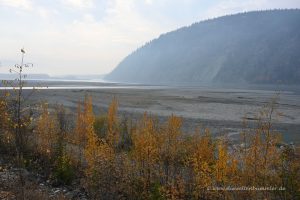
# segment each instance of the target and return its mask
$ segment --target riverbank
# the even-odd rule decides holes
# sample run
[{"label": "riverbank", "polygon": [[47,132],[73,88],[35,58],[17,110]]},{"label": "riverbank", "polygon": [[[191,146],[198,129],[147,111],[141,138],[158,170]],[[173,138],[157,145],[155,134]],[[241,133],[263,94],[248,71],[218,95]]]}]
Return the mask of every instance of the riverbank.
[{"label": "riverbank", "polygon": [[[74,114],[79,101],[82,101],[85,95],[92,95],[94,110],[97,115],[106,112],[109,104],[114,97],[118,99],[120,108],[119,113],[124,116],[129,116],[138,119],[145,111],[156,116],[162,121],[172,114],[178,115],[183,118],[183,128],[188,131],[192,131],[197,127],[209,127],[215,136],[225,136],[229,137],[233,140],[238,140],[240,131],[244,128],[242,120],[246,119],[250,127],[255,125],[257,115],[262,107],[273,99],[277,95],[278,91],[266,90],[217,88],[199,87],[182,87],[152,86],[125,84],[94,82],[66,81],[53,81],[49,82],[42,82],[41,87],[60,87],[60,89],[48,89],[36,91],[30,98],[30,103],[33,104],[46,100],[51,107],[57,104],[62,104]],[[300,138],[299,134],[300,126],[300,96],[297,92],[289,91],[281,91],[278,96],[278,101],[275,106],[277,110],[274,114],[273,119],[274,128],[283,134],[283,137],[286,142],[300,144]],[[33,82],[29,82],[29,87],[36,84]],[[25,93],[31,93],[28,89]]]}]

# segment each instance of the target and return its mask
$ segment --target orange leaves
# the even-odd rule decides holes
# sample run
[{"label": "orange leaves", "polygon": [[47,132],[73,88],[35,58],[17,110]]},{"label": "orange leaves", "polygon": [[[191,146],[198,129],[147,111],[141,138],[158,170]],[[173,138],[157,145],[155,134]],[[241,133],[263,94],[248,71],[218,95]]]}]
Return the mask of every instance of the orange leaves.
[{"label": "orange leaves", "polygon": [[[267,107],[263,109],[258,117],[257,126],[254,130],[250,130],[248,133],[244,134],[244,148],[241,148],[241,154],[240,154],[243,166],[243,172],[244,180],[245,184],[259,185],[270,184],[270,181],[275,183],[275,179],[273,179],[279,175],[275,171],[275,166],[280,166],[280,151],[278,148],[278,144],[280,144],[280,139],[277,133],[273,131],[271,126],[272,120],[272,113],[274,112],[274,108]],[[280,184],[278,181],[276,184]]]},{"label": "orange leaves", "polygon": [[114,151],[108,144],[104,142],[99,140],[96,135],[89,135],[88,137],[88,141],[84,151],[85,158],[87,163],[87,167],[85,171],[87,176],[91,178],[94,174],[96,171],[96,174],[98,170],[101,170],[101,167],[106,165],[109,163],[113,162],[114,158]]},{"label": "orange leaves", "polygon": [[85,158],[88,164],[88,168],[93,169],[97,168],[96,167],[96,163],[100,161],[105,161],[110,160],[113,154],[113,151],[104,140],[100,140],[96,134],[95,133],[93,124],[94,124],[95,117],[93,113],[92,103],[92,99],[90,97],[86,97],[84,104],[84,108],[83,119],[85,132],[82,134],[85,134],[86,139],[86,143],[84,147],[84,152]]},{"label": "orange leaves", "polygon": [[192,169],[194,175],[193,176],[194,186],[195,188],[193,193],[196,198],[200,197],[203,190],[206,190],[206,188],[212,185],[213,179],[212,179],[214,159],[214,144],[212,143],[212,139],[208,130],[206,130],[204,135],[200,136],[195,135],[192,139],[193,141],[190,143],[193,145],[192,152],[190,152],[189,159],[189,165]]},{"label": "orange leaves", "polygon": [[117,115],[118,105],[118,101],[115,99],[113,99],[108,109],[108,127],[109,131],[112,131],[113,127],[117,124]]},{"label": "orange leaves", "polygon": [[183,145],[183,141],[181,137],[181,118],[172,115],[163,126],[160,126],[156,120],[145,113],[143,118],[139,123],[132,137],[133,145],[131,153],[131,157],[134,161],[136,170],[143,184],[143,189],[144,195],[149,196],[152,186],[159,182],[163,184],[159,189],[163,195],[168,199],[177,199],[184,194],[184,184],[182,175],[177,169],[182,163],[182,159]]},{"label": "orange leaves", "polygon": [[100,139],[96,134],[94,129],[94,125],[95,117],[93,113],[92,105],[92,101],[90,97],[86,97],[84,105],[84,111],[81,115],[83,116],[82,121],[85,132],[82,134],[85,134],[86,142],[84,146],[84,156],[86,165],[84,168],[86,178],[86,182],[88,186],[90,191],[95,199],[99,199],[99,196],[107,195],[113,191],[117,191],[118,186],[116,184],[112,179],[118,176],[117,167],[115,164],[116,156],[114,146],[111,145],[115,143],[115,136],[117,133],[115,127],[114,127],[117,122],[116,116],[117,106],[116,102],[112,103],[108,113],[108,123],[110,127],[108,131],[107,136],[114,136],[107,139]]},{"label": "orange leaves", "polygon": [[[92,98],[87,96],[83,103],[78,104],[77,116],[72,145],[66,142],[66,150],[61,157],[62,166],[68,166],[72,164],[68,159],[71,155],[69,150],[75,148],[74,158],[79,154],[80,164],[76,166],[85,172],[85,179],[92,198],[97,199],[139,199],[227,199],[245,197],[255,197],[256,193],[252,191],[235,192],[234,194],[224,191],[207,190],[215,187],[240,186],[254,186],[254,187],[284,183],[286,187],[290,186],[294,188],[299,187],[299,178],[300,165],[293,149],[278,148],[281,139],[271,130],[270,113],[264,113],[255,129],[244,132],[243,145],[231,144],[227,140],[213,137],[207,128],[203,133],[185,134],[182,130],[182,118],[172,115],[164,123],[160,123],[158,119],[146,114],[135,123],[131,119],[130,130],[125,123],[123,128],[117,115],[118,107],[118,102],[114,99],[110,105],[107,114],[102,115],[100,126],[95,126],[95,116],[93,112]],[[52,155],[57,140],[58,126],[57,119],[49,113],[47,104],[43,104],[42,113],[37,122],[38,146],[41,152],[46,155]],[[124,129],[128,140],[128,148],[120,148],[124,139]],[[260,193],[261,197],[273,197],[270,192]],[[5,110],[0,101],[0,111]],[[98,133],[94,132],[98,129]]]},{"label": "orange leaves", "polygon": [[74,134],[75,135],[71,136],[71,141],[78,147],[78,151],[79,155],[78,154],[79,159],[78,164],[81,165],[83,161],[83,152],[88,142],[88,139],[94,137],[95,133],[94,132],[94,128],[93,126],[95,118],[93,111],[92,98],[88,96],[86,96],[83,103],[79,102],[78,105],[77,112],[77,116]]},{"label": "orange leaves", "polygon": [[118,101],[115,99],[113,99],[108,109],[107,119],[108,127],[108,131],[106,139],[109,145],[113,147],[115,147],[118,145],[120,138],[120,136],[118,128],[117,109],[118,111]]},{"label": "orange leaves", "polygon": [[159,153],[158,144],[159,146],[157,131],[154,126],[154,120],[145,113],[144,116],[137,126],[135,131],[132,136],[133,147],[131,151],[131,158],[134,163],[134,172],[136,179],[140,181],[139,185],[142,189],[141,194],[144,198],[149,197],[152,185],[154,184],[157,179],[158,175],[157,164],[159,160]]},{"label": "orange leaves", "polygon": [[118,102],[114,99],[109,107],[107,118],[108,118],[108,132],[106,136],[106,140],[104,139],[100,139],[96,134],[94,128],[95,117],[93,113],[92,101],[91,97],[86,97],[84,104],[84,109],[83,113],[79,112],[78,123],[81,127],[83,131],[78,134],[87,142],[83,145],[84,151],[85,159],[88,165],[86,171],[87,175],[91,175],[93,171],[97,170],[98,167],[104,165],[109,162],[113,162],[114,156],[114,151],[113,147],[118,141],[117,120],[117,110]]},{"label": "orange leaves", "polygon": [[9,130],[11,123],[11,118],[8,112],[7,102],[5,98],[4,99],[0,98],[0,134],[0,144],[1,142],[5,145],[9,145],[13,143],[13,139],[14,139],[12,132]]},{"label": "orange leaves", "polygon": [[171,163],[172,162],[176,161],[174,160],[177,156],[179,148],[182,142],[181,131],[182,122],[181,118],[171,115],[173,116],[169,117],[164,129],[160,132],[159,136],[160,144],[161,153],[165,155],[166,159],[170,159]]},{"label": "orange leaves", "polygon": [[92,98],[88,96],[86,96],[83,104],[80,102],[78,103],[77,112],[77,116],[75,130],[75,138],[73,139],[75,143],[82,147],[83,147],[86,145],[87,139],[87,135],[88,133],[93,131],[93,125],[95,118],[93,112],[92,102]]},{"label": "orange leaves", "polygon": [[50,114],[48,110],[48,105],[45,103],[41,105],[42,112],[37,122],[37,126],[36,130],[37,132],[37,147],[39,152],[49,157],[54,153],[55,146],[57,143],[59,131],[58,130],[58,123],[56,117]]},{"label": "orange leaves", "polygon": [[217,182],[223,184],[227,182],[227,174],[229,170],[229,165],[228,167],[229,161],[229,156],[227,150],[228,147],[221,140],[217,146],[217,151],[218,157],[216,161],[215,168],[215,177]]},{"label": "orange leaves", "polygon": [[158,161],[158,142],[156,133],[154,127],[153,120],[146,115],[148,114],[144,114],[143,120],[141,122],[133,136],[133,142],[134,148],[132,152],[133,158],[140,164],[142,168],[146,166],[146,165],[149,167],[154,164]]}]

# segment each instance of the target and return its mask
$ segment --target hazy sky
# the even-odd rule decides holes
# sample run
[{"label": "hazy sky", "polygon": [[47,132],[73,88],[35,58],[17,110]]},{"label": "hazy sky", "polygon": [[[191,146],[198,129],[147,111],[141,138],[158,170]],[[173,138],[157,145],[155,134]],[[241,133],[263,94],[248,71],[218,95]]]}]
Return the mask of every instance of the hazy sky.
[{"label": "hazy sky", "polygon": [[34,68],[28,72],[33,73],[46,73],[54,75],[69,74],[101,74],[110,72],[124,57],[146,42],[157,37],[161,34],[201,20],[227,14],[255,10],[261,10],[277,8],[300,8],[300,0],[0,0],[0,74],[8,71],[7,65],[11,65],[19,61],[21,47],[25,47],[27,61],[34,63]]}]

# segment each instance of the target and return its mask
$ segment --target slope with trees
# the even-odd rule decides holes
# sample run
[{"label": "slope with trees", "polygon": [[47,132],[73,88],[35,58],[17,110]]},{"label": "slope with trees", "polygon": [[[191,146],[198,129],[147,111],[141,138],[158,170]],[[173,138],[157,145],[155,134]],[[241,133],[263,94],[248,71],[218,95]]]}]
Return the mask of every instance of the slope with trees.
[{"label": "slope with trees", "polygon": [[251,12],[221,17],[196,23],[162,35],[160,37],[149,42],[129,55],[109,74],[105,78],[112,81],[157,84],[186,84],[190,85],[201,84],[222,83],[265,84],[299,84],[300,82],[300,10],[294,9],[292,10],[282,10],[260,11]]}]

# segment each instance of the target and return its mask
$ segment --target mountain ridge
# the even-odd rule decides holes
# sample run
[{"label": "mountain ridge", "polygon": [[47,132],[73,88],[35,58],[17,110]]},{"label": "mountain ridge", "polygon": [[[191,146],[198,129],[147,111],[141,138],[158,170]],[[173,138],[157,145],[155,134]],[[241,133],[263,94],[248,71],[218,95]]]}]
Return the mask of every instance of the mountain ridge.
[{"label": "mountain ridge", "polygon": [[147,43],[130,54],[120,62],[116,68],[109,74],[105,78],[112,81],[157,84],[171,83],[202,84],[216,83],[263,84],[300,84],[300,35],[300,9],[289,9],[287,10],[255,11],[220,17],[199,22],[193,24],[161,35],[157,38]]}]

